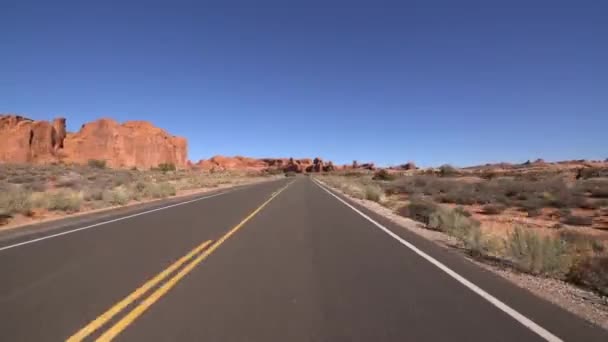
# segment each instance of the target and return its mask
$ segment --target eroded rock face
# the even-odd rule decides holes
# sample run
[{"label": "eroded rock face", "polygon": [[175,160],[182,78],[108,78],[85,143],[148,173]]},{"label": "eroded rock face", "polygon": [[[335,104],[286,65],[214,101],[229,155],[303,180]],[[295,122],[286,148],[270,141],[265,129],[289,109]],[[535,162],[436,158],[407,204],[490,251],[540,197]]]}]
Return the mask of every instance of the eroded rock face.
[{"label": "eroded rock face", "polygon": [[17,115],[0,115],[0,162],[19,163],[43,163],[56,161],[58,157],[57,151],[61,145],[60,136],[63,131],[65,135],[65,126],[59,127],[62,121],[65,125],[65,119],[56,119],[57,128],[47,121],[36,121]]},{"label": "eroded rock face", "polygon": [[145,121],[130,121],[120,124],[114,120],[105,118],[86,124],[76,134],[68,134],[64,141],[65,162],[84,163],[91,159],[104,159],[112,167],[129,167],[148,168],[155,167],[163,163],[170,163],[179,168],[184,168],[187,164],[187,142],[184,138],[172,136],[165,131]]},{"label": "eroded rock face", "polygon": [[19,116],[11,115],[2,115],[0,119],[0,162],[21,163],[46,163],[61,162],[85,164],[92,159],[105,160],[108,166],[115,167],[127,167],[148,168],[155,167],[163,163],[170,163],[179,168],[187,167],[187,143],[184,138],[171,136],[167,132],[144,121],[131,121],[120,124],[111,119],[101,119],[84,125],[79,132],[71,134],[66,133],[65,118],[56,118],[52,123],[45,121],[36,121]]}]

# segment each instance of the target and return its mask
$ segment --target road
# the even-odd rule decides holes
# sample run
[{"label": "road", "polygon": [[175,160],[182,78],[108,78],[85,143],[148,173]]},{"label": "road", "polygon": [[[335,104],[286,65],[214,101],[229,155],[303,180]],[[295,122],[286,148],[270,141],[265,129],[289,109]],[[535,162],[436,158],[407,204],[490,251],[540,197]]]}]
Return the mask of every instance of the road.
[{"label": "road", "polygon": [[557,341],[608,341],[606,332],[474,265],[456,252],[439,247],[361,208],[350,205],[322,188],[309,177],[294,177],[235,189],[167,208],[158,205],[150,212],[145,209],[79,230],[73,225],[0,240],[0,341],[118,340],[123,341]]}]

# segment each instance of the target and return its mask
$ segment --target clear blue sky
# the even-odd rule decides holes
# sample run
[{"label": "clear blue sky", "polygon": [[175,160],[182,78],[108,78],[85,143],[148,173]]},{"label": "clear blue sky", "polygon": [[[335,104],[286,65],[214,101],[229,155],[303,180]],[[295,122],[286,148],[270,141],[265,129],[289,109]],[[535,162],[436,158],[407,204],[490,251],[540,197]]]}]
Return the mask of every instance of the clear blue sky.
[{"label": "clear blue sky", "polygon": [[72,131],[83,123],[106,115],[121,121],[135,119],[149,120],[174,134],[188,137],[191,160],[218,155],[322,157],[342,163],[355,159],[387,165],[413,160],[422,165],[456,164],[467,165],[496,161],[523,161],[536,158],[551,160],[581,158],[603,159],[608,157],[608,1],[419,1],[386,2],[242,1],[140,1],[54,1],[0,0],[0,112],[15,112],[41,120],[64,114]]}]

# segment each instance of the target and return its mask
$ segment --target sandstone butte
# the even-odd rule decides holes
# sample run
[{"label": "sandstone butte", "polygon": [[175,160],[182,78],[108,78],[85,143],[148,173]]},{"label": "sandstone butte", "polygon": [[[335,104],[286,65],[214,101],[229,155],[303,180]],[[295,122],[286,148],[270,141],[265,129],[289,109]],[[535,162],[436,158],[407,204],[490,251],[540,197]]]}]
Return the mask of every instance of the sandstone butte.
[{"label": "sandstone butte", "polygon": [[108,166],[113,167],[128,168],[132,167],[143,168],[155,167],[163,163],[170,163],[179,168],[187,168],[187,142],[184,138],[172,136],[165,131],[145,121],[130,121],[120,124],[114,120],[105,118],[83,125],[77,133],[66,133],[66,121],[63,117],[55,119],[51,122],[45,121],[37,121],[15,115],[0,115],[0,162],[11,163],[26,163],[41,164],[61,162],[66,163],[86,164],[90,159],[105,160]]}]

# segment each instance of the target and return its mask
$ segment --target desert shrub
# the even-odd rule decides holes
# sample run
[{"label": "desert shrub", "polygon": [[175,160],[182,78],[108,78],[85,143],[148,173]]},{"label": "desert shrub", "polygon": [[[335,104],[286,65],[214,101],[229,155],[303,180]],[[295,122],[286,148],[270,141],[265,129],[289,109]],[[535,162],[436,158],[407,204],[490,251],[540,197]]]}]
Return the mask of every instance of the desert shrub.
[{"label": "desert shrub", "polygon": [[570,256],[568,256],[565,242],[558,238],[548,237],[543,237],[532,231],[516,227],[512,233],[508,236],[506,244],[508,255],[519,269],[523,271],[535,274],[542,274],[558,276],[564,275],[568,270],[571,264]]},{"label": "desert shrub", "polygon": [[453,209],[456,213],[457,213],[464,216],[469,217],[470,217],[473,215],[463,207],[461,206],[459,206]]},{"label": "desert shrub", "polygon": [[156,170],[160,171],[165,173],[171,171],[175,171],[176,169],[176,168],[175,164],[171,163],[161,163],[157,166]]},{"label": "desert shrub", "polygon": [[46,207],[48,210],[55,211],[76,212],[80,210],[83,199],[82,193],[65,189],[49,193],[46,197]]},{"label": "desert shrub", "polygon": [[165,198],[176,194],[176,190],[175,186],[170,183],[166,182],[162,182],[158,183],[154,182],[136,182],[133,193],[133,197],[138,200],[142,198]]},{"label": "desert shrub", "polygon": [[578,178],[586,179],[603,177],[608,177],[608,168],[602,167],[590,167],[588,168],[579,169],[577,177]]},{"label": "desert shrub", "polygon": [[564,229],[559,232],[559,236],[562,240],[566,242],[571,253],[579,255],[579,254],[600,253],[604,251],[605,247],[602,242],[597,239],[596,237],[590,234],[570,229]]},{"label": "desert shrub", "polygon": [[89,161],[88,159],[87,165],[92,168],[99,169],[105,169],[106,167],[106,162],[105,160],[91,159]]},{"label": "desert shrub", "polygon": [[154,198],[163,198],[176,195],[176,189],[171,183],[165,182],[162,183],[158,183],[156,189],[157,190],[155,194],[157,196]]},{"label": "desert shrub", "polygon": [[118,171],[114,171],[107,175],[109,177],[108,182],[113,184],[113,187],[117,187],[122,185],[126,185],[132,182],[134,177],[133,176],[130,172],[122,170]]},{"label": "desert shrub", "polygon": [[479,228],[479,222],[476,221],[453,210],[439,208],[432,213],[429,218],[428,227],[432,229],[439,230],[463,240],[468,236],[469,231],[475,227]]},{"label": "desert shrub", "polygon": [[292,171],[288,171],[286,172],[285,173],[285,177],[294,177],[296,176],[296,172]]},{"label": "desert shrub", "polygon": [[462,214],[460,210],[438,209],[430,215],[428,226],[429,228],[445,232],[461,241],[466,251],[472,256],[477,257],[486,255],[494,248],[493,243],[484,236],[481,230],[479,222],[467,216]]},{"label": "desert shrub", "polygon": [[375,180],[390,181],[396,179],[396,176],[390,173],[386,170],[385,169],[384,169],[377,170],[372,179]]},{"label": "desert shrub", "polygon": [[48,187],[46,182],[42,180],[36,180],[36,181],[26,184],[23,185],[25,190],[26,189],[33,192],[42,192],[46,191]]},{"label": "desert shrub", "polygon": [[128,203],[130,199],[130,195],[126,187],[122,186],[118,186],[111,190],[105,190],[102,194],[102,199],[106,204],[111,205],[124,205]]},{"label": "desert shrub", "polygon": [[0,215],[12,215],[18,213],[28,215],[31,211],[32,207],[31,194],[30,192],[19,187],[10,187],[7,189],[3,189],[0,193]]},{"label": "desert shrub", "polygon": [[10,183],[17,184],[26,184],[31,183],[37,180],[37,179],[34,175],[30,174],[18,174],[8,178],[8,182]]},{"label": "desert shrub", "polygon": [[460,238],[463,243],[464,247],[471,256],[475,257],[479,257],[487,254],[491,251],[492,246],[491,242],[484,237],[480,228],[478,225],[472,225],[470,229],[466,231],[464,235]]},{"label": "desert shrub", "polygon": [[382,189],[379,186],[370,184],[365,186],[365,199],[370,200],[375,202],[379,202],[383,199],[384,193]]},{"label": "desert shrub", "polygon": [[439,172],[440,176],[445,177],[454,176],[458,175],[458,170],[454,167],[448,164],[446,164],[439,167]]},{"label": "desert shrub", "polygon": [[80,175],[76,174],[68,174],[70,175],[66,175],[59,177],[55,183],[55,186],[59,188],[67,188],[78,189],[81,187],[82,183],[82,178]]},{"label": "desert shrub", "polygon": [[562,220],[563,223],[571,225],[582,226],[591,226],[593,222],[593,217],[578,216],[570,214],[571,215],[566,215]]},{"label": "desert shrub", "polygon": [[83,199],[86,201],[98,201],[103,199],[103,194],[104,190],[102,188],[90,187],[92,188],[88,188],[83,191]]},{"label": "desert shrub", "polygon": [[608,256],[604,255],[605,256],[589,256],[577,263],[573,265],[567,275],[568,281],[590,288],[603,295],[608,297]]},{"label": "desert shrub", "polygon": [[408,205],[404,206],[398,210],[398,214],[402,216],[410,218],[423,223],[428,224],[431,216],[438,208],[436,204],[432,202],[418,199],[413,199]]},{"label": "desert shrub", "polygon": [[506,208],[506,206],[502,204],[488,204],[484,206],[483,206],[482,210],[484,214],[489,215],[496,215],[502,213]]},{"label": "desert shrub", "polygon": [[471,191],[473,189],[459,188],[451,189],[446,192],[439,193],[434,195],[433,198],[437,201],[444,203],[452,203],[462,205],[472,205],[477,203],[477,195]]}]

